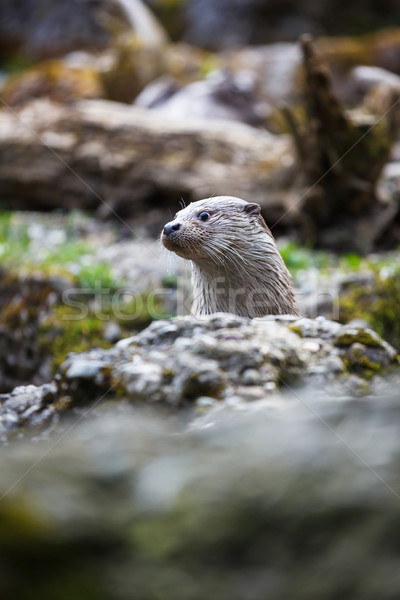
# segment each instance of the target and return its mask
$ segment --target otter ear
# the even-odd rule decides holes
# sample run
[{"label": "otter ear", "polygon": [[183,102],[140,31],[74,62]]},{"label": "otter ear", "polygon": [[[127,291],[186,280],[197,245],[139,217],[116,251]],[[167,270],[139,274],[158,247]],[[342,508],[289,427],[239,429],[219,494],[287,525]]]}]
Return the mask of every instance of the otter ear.
[{"label": "otter ear", "polygon": [[244,205],[243,209],[247,214],[256,215],[260,215],[261,211],[261,206],[255,203],[249,203],[245,205]]}]

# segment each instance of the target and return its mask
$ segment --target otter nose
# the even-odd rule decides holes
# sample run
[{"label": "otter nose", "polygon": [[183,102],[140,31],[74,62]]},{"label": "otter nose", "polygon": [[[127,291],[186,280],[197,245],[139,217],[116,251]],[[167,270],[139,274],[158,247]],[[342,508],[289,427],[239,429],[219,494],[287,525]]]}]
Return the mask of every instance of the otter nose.
[{"label": "otter nose", "polygon": [[163,231],[163,233],[167,236],[168,236],[180,230],[181,226],[182,225],[178,222],[173,221],[173,222],[168,223],[164,226]]}]

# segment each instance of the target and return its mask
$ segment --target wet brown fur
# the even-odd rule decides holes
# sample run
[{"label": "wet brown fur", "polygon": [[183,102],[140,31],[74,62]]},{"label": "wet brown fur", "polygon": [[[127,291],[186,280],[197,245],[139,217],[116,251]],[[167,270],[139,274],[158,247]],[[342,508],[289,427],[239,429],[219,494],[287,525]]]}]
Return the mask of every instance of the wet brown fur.
[{"label": "wet brown fur", "polygon": [[[296,305],[291,277],[277,248],[274,239],[261,214],[259,205],[247,202],[239,198],[222,196],[194,202],[177,213],[172,224],[180,223],[180,229],[169,236],[162,234],[162,242],[167,249],[192,262],[192,278],[194,297],[192,312],[195,316],[220,312],[228,312],[249,317],[258,317],[270,314],[300,314]],[[204,211],[210,215],[205,223],[199,219],[199,215]]]}]

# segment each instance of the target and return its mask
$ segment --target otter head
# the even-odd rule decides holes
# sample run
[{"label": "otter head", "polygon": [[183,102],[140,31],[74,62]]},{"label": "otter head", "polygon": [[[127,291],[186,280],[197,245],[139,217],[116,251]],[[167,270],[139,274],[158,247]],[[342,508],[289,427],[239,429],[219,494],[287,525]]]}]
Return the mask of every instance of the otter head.
[{"label": "otter head", "polygon": [[169,250],[184,258],[205,266],[208,262],[211,265],[222,264],[231,259],[240,260],[241,254],[245,260],[246,251],[261,233],[271,235],[260,213],[260,205],[247,202],[239,198],[222,196],[202,200],[192,203],[175,215],[174,220],[165,225],[161,237],[163,245]]},{"label": "otter head", "polygon": [[274,239],[260,213],[260,206],[234,197],[222,196],[198,201],[191,204],[177,213],[173,221],[165,225],[162,234],[162,242],[167,249],[192,262],[193,303],[192,312],[195,316],[219,312],[228,312],[253,318],[271,314],[290,314],[300,316],[295,301],[290,275],[276,246]]}]

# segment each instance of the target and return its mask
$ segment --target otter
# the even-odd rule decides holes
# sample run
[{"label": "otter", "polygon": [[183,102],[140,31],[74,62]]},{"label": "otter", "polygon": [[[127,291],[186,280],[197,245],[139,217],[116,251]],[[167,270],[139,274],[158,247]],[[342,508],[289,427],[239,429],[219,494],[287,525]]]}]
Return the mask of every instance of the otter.
[{"label": "otter", "polygon": [[174,220],[164,226],[161,237],[162,243],[167,249],[192,262],[192,278],[194,298],[192,308],[192,315],[197,316],[219,312],[226,312],[252,318],[268,315],[287,314],[301,316],[296,304],[291,276],[278,250],[274,239],[261,214],[260,206],[235,197],[221,196],[201,200],[190,204],[175,215]]}]

